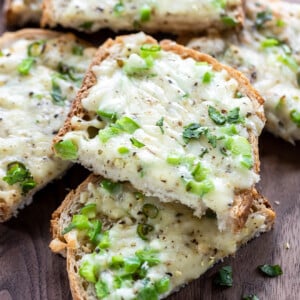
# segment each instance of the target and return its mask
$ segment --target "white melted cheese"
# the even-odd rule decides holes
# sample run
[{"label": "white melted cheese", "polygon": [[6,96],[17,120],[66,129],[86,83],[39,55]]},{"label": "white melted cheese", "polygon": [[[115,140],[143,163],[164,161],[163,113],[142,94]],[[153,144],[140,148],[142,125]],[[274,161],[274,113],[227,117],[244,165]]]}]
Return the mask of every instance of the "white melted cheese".
[{"label": "white melted cheese", "polygon": [[[88,97],[82,100],[83,107],[93,116],[92,112],[99,110],[116,112],[119,117],[126,116],[136,121],[140,127],[133,134],[123,133],[110,139],[104,144],[97,135],[89,138],[87,133],[92,121],[94,127],[102,129],[105,125],[94,117],[89,121],[72,117],[73,131],[68,132],[64,137],[73,141],[78,147],[78,156],[81,163],[95,172],[116,180],[128,180],[137,188],[148,194],[160,197],[163,202],[176,200],[194,209],[196,216],[201,216],[208,207],[217,212],[220,222],[220,228],[224,228],[231,207],[233,203],[235,190],[251,188],[259,179],[253,168],[248,169],[241,166],[238,157],[222,155],[220,151],[226,139],[220,126],[215,125],[208,115],[208,107],[212,106],[221,111],[228,111],[240,107],[240,115],[246,119],[244,123],[235,124],[239,135],[247,139],[249,130],[256,136],[260,134],[263,123],[257,115],[252,101],[246,96],[239,98],[235,97],[239,84],[224,70],[215,72],[209,64],[198,64],[191,58],[183,59],[178,55],[171,52],[160,51],[149,76],[127,76],[123,69],[119,67],[114,56],[106,58],[100,65],[93,66],[93,71],[97,78],[97,83],[90,89]],[[215,186],[214,190],[202,197],[186,191],[185,182],[193,179],[190,168],[184,164],[177,166],[169,164],[166,159],[173,154],[186,158],[193,157],[195,163],[199,162],[210,171],[208,177]],[[186,144],[182,136],[185,127],[193,123],[200,123],[208,128],[212,134],[224,138],[217,141],[215,149],[205,137],[193,140]],[[145,38],[142,33],[127,38],[125,47],[115,46],[110,51],[119,58],[131,60],[138,52]],[[210,84],[202,83],[203,75],[208,72],[214,73]],[[134,147],[130,138],[134,138],[146,146],[140,148]],[[130,149],[128,154],[119,154],[118,149],[122,146]],[[163,126],[164,134],[156,124],[163,117]],[[203,157],[199,157],[204,148],[207,152]]]},{"label": "white melted cheese", "polygon": [[[175,1],[166,0],[162,1],[150,0],[132,0],[124,1],[114,0],[110,1],[106,0],[100,2],[96,0],[85,1],[75,0],[68,1],[62,0],[50,0],[49,7],[50,20],[46,20],[52,26],[59,24],[63,26],[85,31],[96,31],[102,28],[110,28],[114,30],[131,30],[139,28],[152,31],[156,30],[197,31],[205,29],[211,25],[215,27],[227,27],[222,21],[222,17],[229,17],[233,19],[240,15],[238,8],[241,8],[241,0],[235,0],[222,1],[214,0],[197,0]],[[149,12],[149,19],[143,21],[141,18],[141,11],[146,8]]]},{"label": "white melted cheese", "polygon": [[[16,213],[16,209],[19,205],[23,205],[24,196],[31,196],[38,189],[64,172],[70,164],[55,157],[51,149],[52,140],[62,125],[70,108],[71,103],[75,96],[79,86],[67,78],[58,80],[62,95],[65,99],[62,105],[56,105],[51,97],[52,87],[52,77],[57,71],[58,64],[62,62],[70,66],[75,66],[76,74],[82,77],[95,49],[85,49],[83,56],[72,55],[72,47],[79,44],[72,38],[64,36],[47,40],[45,50],[40,56],[35,58],[35,62],[31,68],[28,75],[19,75],[18,68],[22,61],[27,58],[28,46],[37,40],[31,39],[19,39],[8,47],[1,49],[2,53],[0,57],[0,203],[5,202],[12,212]],[[7,173],[8,165],[13,162],[20,162],[28,169],[36,183],[36,188],[27,195],[23,195],[19,183],[10,185],[2,179]]]},{"label": "white melted cheese", "polygon": [[[111,194],[99,186],[99,182],[94,184],[90,183],[86,191],[82,192],[80,199],[82,205],[96,203],[99,216],[103,218],[105,225],[109,231],[110,247],[102,252],[83,255],[79,264],[80,265],[86,261],[100,268],[96,280],[101,280],[107,284],[110,294],[104,299],[134,299],[144,284],[142,279],[138,279],[131,283],[116,289],[113,284],[113,277],[118,274],[117,269],[110,268],[109,264],[113,256],[134,257],[137,251],[147,249],[157,251],[157,257],[160,261],[157,265],[149,267],[146,277],[152,284],[167,275],[170,279],[169,290],[158,298],[163,298],[186,283],[197,278],[216,262],[221,259],[236,252],[239,246],[266,229],[264,224],[265,216],[258,212],[252,213],[249,217],[245,227],[239,232],[219,232],[216,219],[204,217],[200,220],[192,215],[192,211],[182,205],[161,203],[157,198],[147,197],[137,200],[133,188],[124,183],[120,192]],[[137,224],[145,222],[145,216],[142,212],[142,208],[145,203],[154,205],[158,210],[158,215],[154,218],[147,218],[146,222],[154,227],[154,230],[147,235],[148,240],[141,239],[137,233]],[[84,249],[85,241],[82,237],[82,232],[77,231],[78,245]]]},{"label": "white melted cheese", "polygon": [[[291,116],[292,111],[300,112],[300,82],[296,82],[300,80],[300,47],[299,43],[300,35],[300,4],[278,1],[269,1],[267,4],[262,1],[248,1],[246,8],[247,17],[246,26],[240,37],[240,41],[231,37],[224,40],[213,39],[214,43],[220,45],[216,52],[216,47],[213,49],[209,40],[194,40],[189,43],[189,46],[215,55],[220,61],[236,68],[243,72],[249,78],[253,85],[261,94],[265,99],[265,112],[267,119],[266,128],[274,134],[281,137],[289,142],[293,142],[300,139],[300,125],[292,121]],[[285,44],[290,48],[291,54],[287,54],[296,62],[295,67],[291,67],[281,62],[278,58],[281,56],[286,56],[285,49],[281,46],[267,47],[263,48],[261,44],[268,38],[274,38]],[[254,25],[258,13],[267,11],[272,12],[272,19],[264,24],[261,29],[256,29]]]}]

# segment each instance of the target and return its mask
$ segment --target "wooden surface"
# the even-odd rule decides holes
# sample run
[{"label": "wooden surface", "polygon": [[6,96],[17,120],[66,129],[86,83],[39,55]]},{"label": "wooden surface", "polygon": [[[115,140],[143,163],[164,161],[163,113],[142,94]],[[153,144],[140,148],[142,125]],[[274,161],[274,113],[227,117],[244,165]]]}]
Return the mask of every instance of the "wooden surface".
[{"label": "wooden surface", "polygon": [[[252,241],[246,246],[239,250],[234,258],[229,258],[218,264],[199,279],[194,281],[177,293],[169,297],[168,300],[241,300],[243,295],[255,294],[262,300],[300,300],[300,247],[299,243],[300,225],[300,143],[294,146],[265,133],[260,137],[261,173],[261,181],[258,187],[259,191],[269,198],[277,213],[277,220],[273,230]],[[59,256],[51,253],[48,246],[50,240],[49,223],[51,214],[58,206],[69,189],[75,187],[88,174],[82,167],[74,166],[64,178],[49,185],[35,196],[33,204],[21,211],[18,217],[0,226],[0,300],[29,300],[33,299],[54,300],[67,300],[72,299],[68,283],[65,260]],[[219,268],[224,265],[232,265],[234,275],[234,286],[227,289],[216,289],[212,284],[212,279]],[[271,279],[263,277],[257,270],[257,266],[265,263],[282,265],[284,274],[280,277]],[[4,32],[3,16],[0,16],[0,32]],[[286,243],[290,244],[290,249],[286,249]],[[0,0],[1,8],[4,1]]]}]

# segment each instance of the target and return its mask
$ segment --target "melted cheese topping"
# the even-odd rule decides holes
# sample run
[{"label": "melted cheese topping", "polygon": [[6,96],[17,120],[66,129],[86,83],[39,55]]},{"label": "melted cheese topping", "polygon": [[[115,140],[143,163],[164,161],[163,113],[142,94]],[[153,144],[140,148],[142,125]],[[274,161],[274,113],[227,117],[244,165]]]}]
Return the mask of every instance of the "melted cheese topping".
[{"label": "melted cheese topping", "polygon": [[[246,168],[241,165],[241,156],[221,153],[229,138],[247,140],[249,130],[256,136],[260,133],[263,123],[257,115],[252,101],[247,96],[235,97],[239,87],[237,81],[231,78],[225,70],[218,72],[214,71],[210,65],[199,63],[190,58],[182,59],[179,55],[161,50],[151,69],[146,75],[130,76],[118,64],[120,59],[125,60],[125,65],[143,61],[137,54],[145,39],[143,33],[126,38],[126,47],[116,45],[110,50],[113,54],[100,64],[92,67],[98,82],[90,89],[88,97],[82,100],[83,107],[90,114],[90,120],[73,117],[71,121],[73,130],[64,135],[65,140],[71,139],[77,146],[79,161],[96,173],[117,180],[128,180],[137,188],[147,193],[160,197],[162,201],[176,200],[193,208],[197,216],[201,216],[208,207],[217,212],[220,222],[220,227],[224,228],[234,197],[235,189],[248,189],[258,181],[259,177],[252,168]],[[115,112],[119,118],[128,117],[135,121],[139,127],[134,133],[124,133],[116,135],[104,142],[97,136],[87,136],[91,126],[100,133],[111,125],[100,120],[95,114],[97,110]],[[214,123],[208,113],[210,105],[220,111],[228,112],[239,107],[241,116],[244,121],[234,124],[237,132],[231,138],[225,133],[229,125],[219,126]],[[187,183],[193,180],[192,170],[199,162],[207,174],[205,177],[214,187],[202,197],[191,192],[187,192]],[[183,133],[191,123],[198,124],[207,128],[207,135],[187,141],[183,140]],[[184,161],[176,165],[169,163],[169,158],[175,155]],[[202,83],[203,78],[206,73],[212,73],[210,83]],[[121,146],[129,150],[125,155],[119,152]],[[139,148],[133,143],[133,139],[145,145]],[[156,123],[163,118],[163,125],[161,129]],[[249,144],[249,155],[254,158]],[[210,138],[215,136],[215,145]]]},{"label": "melted cheese topping", "polygon": [[166,0],[162,1],[150,0],[136,0],[122,1],[116,0],[110,1],[106,0],[100,2],[95,0],[89,1],[72,0],[72,1],[59,0],[53,1],[49,1],[49,8],[50,20],[47,20],[51,26],[57,24],[85,31],[96,31],[102,28],[110,28],[114,30],[132,30],[140,28],[144,30],[158,30],[198,31],[206,28],[211,25],[215,27],[226,27],[226,18],[230,18],[232,22],[237,24],[241,21],[234,19],[240,15],[238,8],[241,6],[241,0],[235,0],[220,1],[216,0],[202,1],[197,0],[175,1]]},{"label": "melted cheese topping", "polygon": [[10,185],[4,180],[9,164],[13,162],[20,162],[28,169],[37,187],[25,196],[30,196],[39,188],[55,178],[67,169],[69,163],[63,162],[53,154],[51,149],[52,139],[61,127],[70,108],[71,103],[75,96],[80,82],[74,82],[65,76],[57,79],[63,101],[57,105],[51,96],[53,75],[58,74],[58,65],[62,62],[69,66],[76,66],[76,76],[82,78],[86,68],[91,59],[94,49],[85,49],[82,56],[71,54],[74,46],[80,46],[73,37],[62,36],[57,38],[46,40],[43,52],[40,56],[34,57],[35,61],[29,71],[29,75],[22,75],[17,71],[22,61],[28,57],[28,47],[37,40],[21,39],[16,41],[9,47],[1,49],[0,64],[0,190],[0,202],[6,202],[12,212],[21,204],[24,197],[19,183]]},{"label": "melted cheese topping", "polygon": [[[228,38],[224,42],[220,39],[213,39],[214,45],[219,45],[216,52],[216,47],[212,48],[211,43],[207,40],[203,40],[198,42],[195,40],[190,42],[189,46],[213,54],[222,62],[239,69],[249,78],[253,85],[261,94],[265,99],[265,112],[267,119],[266,127],[270,132],[283,138],[288,141],[292,142],[300,139],[300,118],[296,122],[291,116],[294,111],[300,113],[300,48],[299,44],[300,34],[300,5],[294,3],[270,1],[267,5],[263,2],[257,2],[247,1],[247,18],[246,27],[239,40]],[[255,22],[259,13],[264,13],[271,12],[271,20],[266,21],[259,29],[255,27]],[[261,45],[269,38],[278,39],[278,45],[266,47]]]},{"label": "melted cheese topping", "polygon": [[[238,233],[224,232],[219,232],[215,218],[204,217],[200,220],[192,215],[192,211],[180,205],[161,203],[157,198],[147,197],[136,199],[135,192],[129,185],[123,184],[119,192],[111,194],[101,187],[99,183],[89,184],[87,190],[81,193],[80,198],[81,205],[96,203],[99,218],[103,220],[105,229],[109,230],[110,247],[98,254],[94,251],[90,254],[83,255],[78,265],[82,265],[86,262],[96,266],[99,271],[96,273],[97,279],[107,283],[109,294],[105,299],[134,299],[145,283],[144,279],[137,279],[116,289],[113,284],[115,276],[120,273],[117,269],[110,268],[109,264],[113,256],[134,257],[136,252],[145,249],[150,249],[156,252],[156,256],[159,260],[158,264],[148,268],[145,276],[151,284],[168,275],[170,281],[169,290],[158,298],[163,298],[186,283],[198,277],[219,260],[234,253],[241,244],[247,241],[260,232],[265,231],[265,216],[257,212],[250,215],[245,227]],[[147,236],[148,241],[141,239],[137,233],[137,224],[145,222],[155,228]],[[76,239],[80,249],[85,249],[86,244],[91,247],[85,236],[84,231],[74,230],[66,235],[72,235]],[[142,212],[144,204],[151,204],[159,210],[156,218],[146,218]]]}]

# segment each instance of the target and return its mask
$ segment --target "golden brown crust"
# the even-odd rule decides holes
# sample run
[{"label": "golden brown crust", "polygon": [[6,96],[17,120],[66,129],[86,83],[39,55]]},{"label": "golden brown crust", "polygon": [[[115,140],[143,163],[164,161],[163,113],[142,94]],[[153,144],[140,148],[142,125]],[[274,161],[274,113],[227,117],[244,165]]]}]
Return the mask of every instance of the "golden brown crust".
[{"label": "golden brown crust", "polygon": [[[183,59],[188,58],[192,58],[198,61],[202,61],[211,64],[216,71],[226,70],[230,76],[238,82],[240,91],[248,96],[252,100],[257,116],[265,123],[265,117],[262,109],[260,109],[264,102],[264,100],[256,90],[251,85],[248,79],[240,72],[228,66],[222,64],[212,57],[206,54],[187,48],[169,40],[164,40],[160,42],[161,48],[165,51],[169,51],[180,55]],[[59,142],[66,133],[72,130],[71,119],[74,116],[78,116],[82,118],[86,115],[83,106],[82,108],[81,100],[87,97],[90,89],[96,82],[96,77],[92,70],[93,66],[98,65],[109,56],[114,54],[110,53],[110,47],[119,44],[124,44],[124,40],[127,36],[118,36],[115,40],[109,39],[100,47],[96,54],[94,59],[87,72],[81,88],[74,102],[72,108],[64,125],[60,130],[58,134],[53,141],[55,143]],[[236,195],[234,201],[234,205],[231,212],[234,222],[233,227],[237,230],[241,228],[247,218],[253,199],[250,197],[241,198],[240,196],[246,191],[236,191]],[[258,138],[249,130],[249,140],[252,145],[255,160],[254,165],[254,170],[258,173],[260,169],[258,151]],[[146,43],[158,43],[156,40],[149,36],[147,36]],[[251,193],[251,189],[247,192]],[[241,205],[238,204],[242,201]]]},{"label": "golden brown crust", "polygon": [[42,7],[42,14],[41,21],[40,23],[41,27],[45,27],[48,25],[51,27],[55,26],[55,25],[52,20],[51,17],[53,9],[52,6],[52,2],[49,0],[43,0]]},{"label": "golden brown crust", "polygon": [[14,3],[14,1],[12,0],[5,0],[4,5],[4,9],[6,24],[8,26],[21,26],[27,23],[31,23],[38,24],[41,16],[42,0],[40,0],[40,9],[32,11],[26,2],[25,0],[22,6],[20,3]]}]

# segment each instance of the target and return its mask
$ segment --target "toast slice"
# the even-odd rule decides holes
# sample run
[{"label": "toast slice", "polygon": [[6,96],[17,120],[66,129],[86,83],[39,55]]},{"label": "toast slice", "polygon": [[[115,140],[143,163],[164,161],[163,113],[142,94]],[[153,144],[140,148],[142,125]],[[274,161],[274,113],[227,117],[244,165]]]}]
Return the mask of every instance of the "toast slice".
[{"label": "toast slice", "polygon": [[253,194],[253,187],[259,179],[259,164],[257,139],[264,125],[263,101],[242,74],[228,67],[223,66],[211,57],[178,45],[171,41],[163,41],[159,44],[152,38],[141,33],[110,39],[99,49],[75,101],[71,112],[64,126],[59,132],[54,141],[54,148],[58,156],[80,163],[95,173],[116,181],[130,181],[134,187],[146,194],[155,196],[166,202],[177,201],[193,209],[196,216],[201,217],[208,208],[217,213],[220,230],[230,226],[237,228],[243,225],[252,204]]},{"label": "toast slice", "polygon": [[4,8],[6,20],[6,24],[9,26],[16,26],[20,27],[28,23],[33,24],[39,24],[41,18],[42,12],[42,0],[32,0],[28,1],[22,0],[5,0],[4,4]]},{"label": "toast slice", "polygon": [[50,247],[52,251],[60,253],[67,256],[67,267],[73,299],[140,299],[143,294],[152,295],[152,299],[162,299],[192,280],[197,278],[218,261],[229,255],[233,255],[239,247],[263,232],[268,231],[272,226],[275,215],[266,200],[256,192],[246,224],[237,232],[225,231],[219,232],[215,215],[207,214],[200,219],[194,216],[190,209],[180,204],[160,202],[158,198],[148,197],[134,189],[127,183],[113,183],[96,175],[91,175],[74,191],[69,194],[54,214],[51,222],[53,237]]},{"label": "toast slice", "polygon": [[283,1],[246,1],[246,15],[247,17],[244,30],[237,36],[217,36],[194,39],[189,42],[188,46],[203,52],[213,55],[221,62],[236,68],[247,76],[253,85],[265,99],[265,112],[267,120],[266,127],[268,131],[292,143],[300,139],[300,52],[300,47],[299,43],[300,35],[300,4]]},{"label": "toast slice", "polygon": [[51,146],[53,138],[63,124],[82,79],[96,49],[84,43],[71,34],[62,34],[55,32],[37,29],[28,29],[10,33],[5,33],[0,39],[0,118],[1,122],[0,131],[0,221],[2,222],[17,214],[18,209],[31,202],[34,193],[49,182],[60,175],[70,166],[69,162],[64,161],[54,156]]},{"label": "toast slice", "polygon": [[116,0],[99,3],[98,1],[90,1],[79,3],[75,1],[49,0],[45,0],[43,4],[42,26],[47,26],[54,27],[58,25],[69,28],[73,28],[80,31],[93,32],[103,28],[109,28],[115,31],[126,30],[141,30],[149,32],[156,32],[161,31],[173,33],[197,32],[212,28],[223,29],[241,28],[243,20],[242,0],[221,1],[200,0],[178,1],[176,3],[169,1],[122,1]]}]

